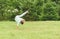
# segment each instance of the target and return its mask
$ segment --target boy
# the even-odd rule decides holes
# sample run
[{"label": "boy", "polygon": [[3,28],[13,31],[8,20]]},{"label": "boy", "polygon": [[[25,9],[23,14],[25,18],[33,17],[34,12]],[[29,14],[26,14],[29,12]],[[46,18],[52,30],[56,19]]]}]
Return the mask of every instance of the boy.
[{"label": "boy", "polygon": [[22,17],[29,12],[27,11],[22,14],[21,15],[17,15],[15,18],[15,20],[17,24],[17,29],[20,23],[23,24],[24,24],[25,20],[22,18],[20,17]]}]

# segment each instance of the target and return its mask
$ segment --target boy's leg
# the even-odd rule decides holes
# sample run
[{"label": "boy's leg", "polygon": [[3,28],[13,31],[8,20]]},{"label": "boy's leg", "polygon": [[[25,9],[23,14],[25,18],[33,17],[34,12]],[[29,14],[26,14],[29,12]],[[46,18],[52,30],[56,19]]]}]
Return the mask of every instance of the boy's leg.
[{"label": "boy's leg", "polygon": [[18,22],[16,28],[19,29],[19,24]]}]

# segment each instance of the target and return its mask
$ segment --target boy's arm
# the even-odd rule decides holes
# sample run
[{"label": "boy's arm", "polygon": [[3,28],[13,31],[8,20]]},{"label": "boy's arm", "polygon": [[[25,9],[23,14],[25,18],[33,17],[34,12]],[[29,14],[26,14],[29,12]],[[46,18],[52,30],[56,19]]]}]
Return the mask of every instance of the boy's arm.
[{"label": "boy's arm", "polygon": [[21,17],[28,13],[28,11],[25,12],[19,16]]}]

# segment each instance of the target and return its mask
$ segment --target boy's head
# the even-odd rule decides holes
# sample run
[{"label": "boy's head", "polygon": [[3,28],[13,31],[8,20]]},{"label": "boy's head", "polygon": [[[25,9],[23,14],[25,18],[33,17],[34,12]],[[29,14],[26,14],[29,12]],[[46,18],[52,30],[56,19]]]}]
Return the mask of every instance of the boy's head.
[{"label": "boy's head", "polygon": [[25,20],[21,20],[21,24],[24,24]]}]

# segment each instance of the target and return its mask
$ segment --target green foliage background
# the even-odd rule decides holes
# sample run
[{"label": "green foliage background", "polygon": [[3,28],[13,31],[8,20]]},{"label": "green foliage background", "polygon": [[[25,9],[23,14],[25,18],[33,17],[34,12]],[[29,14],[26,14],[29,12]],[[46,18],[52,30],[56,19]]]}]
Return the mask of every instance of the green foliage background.
[{"label": "green foliage background", "polygon": [[[14,17],[18,14],[22,14],[24,11],[29,10],[29,14],[25,15],[23,18],[30,21],[34,21],[45,20],[43,21],[48,20],[60,20],[60,0],[0,0],[0,20],[14,20]],[[14,11],[16,9],[19,11]]]}]

